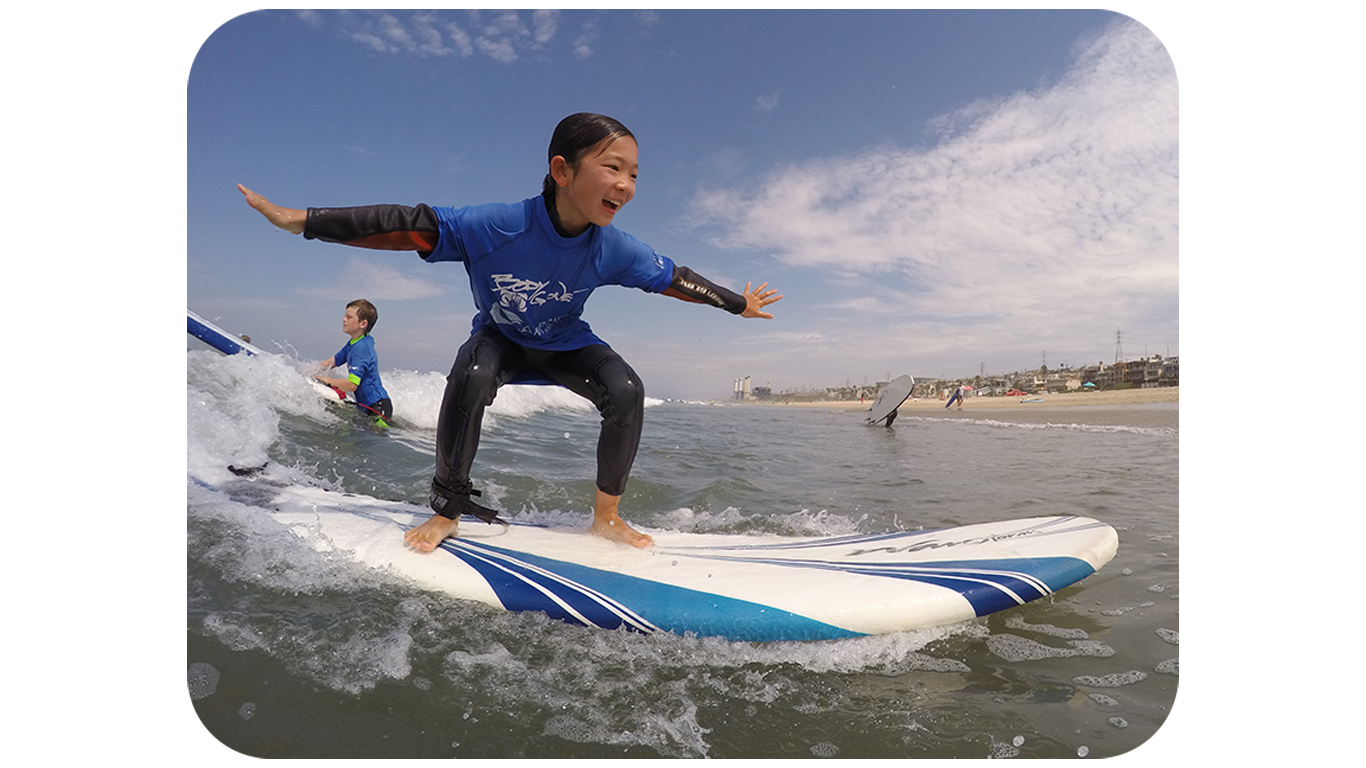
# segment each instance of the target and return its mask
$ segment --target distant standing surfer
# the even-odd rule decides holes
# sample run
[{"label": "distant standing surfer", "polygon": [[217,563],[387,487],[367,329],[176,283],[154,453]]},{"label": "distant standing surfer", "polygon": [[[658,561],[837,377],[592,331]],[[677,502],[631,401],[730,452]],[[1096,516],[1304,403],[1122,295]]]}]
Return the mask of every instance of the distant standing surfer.
[{"label": "distant standing surfer", "polygon": [[955,390],[945,407],[946,409],[953,405],[956,401],[958,405],[956,410],[961,410],[962,408],[964,396],[964,388],[960,385]]},{"label": "distant standing surfer", "polygon": [[739,294],[714,284],[613,226],[614,217],[635,195],[639,148],[633,134],[621,123],[607,116],[583,113],[566,117],[556,127],[547,152],[549,167],[541,195],[513,204],[496,203],[459,208],[391,205],[298,210],[278,206],[239,184],[248,204],[276,226],[309,239],[387,250],[415,250],[427,262],[458,261],[465,264],[477,310],[471,335],[459,351],[447,380],[438,422],[436,469],[429,500],[435,515],[404,535],[413,548],[430,552],[446,537],[456,536],[461,513],[492,520],[494,512],[472,501],[471,469],[478,444],[483,413],[501,386],[527,374],[560,385],[594,402],[603,417],[597,449],[597,488],[591,532],[642,548],[653,544],[652,538],[629,527],[617,513],[641,437],[644,407],[643,384],[625,360],[594,334],[580,315],[591,291],[603,285],[620,285],[716,306],[743,317],[772,319],[763,308],[783,298],[764,284]]}]

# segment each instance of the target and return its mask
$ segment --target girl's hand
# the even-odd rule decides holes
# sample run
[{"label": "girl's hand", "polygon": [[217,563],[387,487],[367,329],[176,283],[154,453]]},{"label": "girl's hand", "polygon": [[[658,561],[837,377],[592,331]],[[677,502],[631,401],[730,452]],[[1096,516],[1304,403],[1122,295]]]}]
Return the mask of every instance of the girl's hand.
[{"label": "girl's hand", "polygon": [[238,183],[237,188],[243,193],[248,204],[260,213],[275,226],[294,234],[301,234],[305,226],[308,211],[283,207],[271,203],[263,197]]},{"label": "girl's hand", "polygon": [[751,291],[751,283],[747,282],[743,295],[746,300],[746,309],[741,313],[741,317],[752,318],[772,319],[773,314],[762,311],[763,308],[782,299],[782,295],[774,295],[778,292],[774,290],[763,291],[767,286],[766,282]]}]

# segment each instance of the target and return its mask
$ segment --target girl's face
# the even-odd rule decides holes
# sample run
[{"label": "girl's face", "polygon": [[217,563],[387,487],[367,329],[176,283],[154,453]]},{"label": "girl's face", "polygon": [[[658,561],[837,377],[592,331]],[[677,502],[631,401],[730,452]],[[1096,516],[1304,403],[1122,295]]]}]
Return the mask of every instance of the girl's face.
[{"label": "girl's face", "polygon": [[586,230],[589,224],[610,225],[616,213],[634,197],[638,165],[638,145],[631,137],[624,136],[607,140],[585,153],[576,169],[570,166],[561,155],[551,160],[551,173],[559,188],[556,195],[556,209],[562,226],[570,233],[576,235]]}]

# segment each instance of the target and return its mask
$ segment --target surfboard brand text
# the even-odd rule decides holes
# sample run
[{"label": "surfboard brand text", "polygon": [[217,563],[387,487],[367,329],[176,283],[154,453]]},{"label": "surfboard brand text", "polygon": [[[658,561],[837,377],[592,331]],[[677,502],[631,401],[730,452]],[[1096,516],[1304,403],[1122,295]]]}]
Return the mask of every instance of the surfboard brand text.
[{"label": "surfboard brand text", "polygon": [[879,547],[864,549],[856,549],[850,552],[846,557],[857,557],[869,554],[880,553],[886,553],[890,554],[915,552],[967,545],[983,544],[1036,535],[1039,531],[1031,530],[1013,532],[949,541],[933,539],[898,547]]}]

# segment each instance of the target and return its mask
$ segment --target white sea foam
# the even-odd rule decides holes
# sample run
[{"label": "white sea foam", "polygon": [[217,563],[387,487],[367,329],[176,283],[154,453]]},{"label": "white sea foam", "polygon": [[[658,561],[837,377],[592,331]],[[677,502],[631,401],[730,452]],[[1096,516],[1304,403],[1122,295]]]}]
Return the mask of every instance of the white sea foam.
[{"label": "white sea foam", "polygon": [[187,676],[189,691],[192,699],[198,700],[215,694],[220,677],[220,673],[213,665],[203,662],[195,662],[190,664],[187,670]]},{"label": "white sea foam", "polygon": [[998,657],[1013,662],[1082,656],[1107,657],[1114,655],[1113,648],[1093,640],[1071,640],[1068,648],[1050,646],[1025,638],[1008,634],[994,634],[986,639],[987,648]]},{"label": "white sea foam", "polygon": [[1120,673],[1114,673],[1102,676],[1092,676],[1086,675],[1074,677],[1071,681],[1078,685],[1109,688],[1129,685],[1140,682],[1148,677],[1144,672],[1134,670]]},{"label": "white sea foam", "polygon": [[1073,422],[1032,422],[1008,421],[986,418],[945,419],[940,417],[909,416],[908,420],[943,422],[963,426],[984,426],[995,429],[1034,431],[1064,431],[1106,434],[1129,434],[1171,437],[1178,435],[1177,429],[1169,427],[1144,427],[1138,426],[1089,424]]}]

